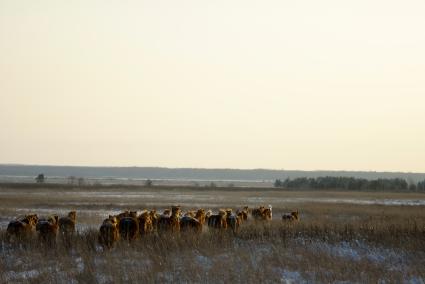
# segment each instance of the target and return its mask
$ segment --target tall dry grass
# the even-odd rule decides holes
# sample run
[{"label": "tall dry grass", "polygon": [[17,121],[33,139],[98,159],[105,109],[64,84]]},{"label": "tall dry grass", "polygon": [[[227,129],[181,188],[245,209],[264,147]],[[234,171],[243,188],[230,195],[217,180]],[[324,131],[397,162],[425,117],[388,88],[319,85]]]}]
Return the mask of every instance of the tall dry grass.
[{"label": "tall dry grass", "polygon": [[229,232],[221,233],[210,231],[199,234],[186,233],[165,236],[151,235],[132,243],[120,242],[111,250],[104,250],[97,244],[97,230],[90,230],[76,235],[71,247],[65,247],[59,238],[56,246],[46,247],[35,238],[27,244],[9,243],[4,232],[1,232],[0,282],[39,283],[116,283],[191,282],[225,283],[232,282],[281,282],[287,280],[298,282],[332,282],[339,281],[362,282],[402,282],[425,278],[425,220],[373,218],[368,221],[332,222],[313,220],[302,221],[295,224],[286,224],[276,221],[266,224],[251,222],[245,223],[238,235]]},{"label": "tall dry grass", "polygon": [[[333,197],[359,199],[381,198],[392,199],[420,199],[425,195],[393,193],[321,192],[289,192],[272,190],[259,192],[254,190],[220,191],[213,189],[200,192],[190,189],[177,189],[171,194],[169,189],[147,189],[133,188],[124,190],[100,188],[107,194],[98,194],[97,189],[90,191],[86,189],[29,188],[24,189],[2,188],[0,196],[0,283],[145,283],[170,282],[233,283],[250,282],[271,283],[290,281],[294,283],[311,282],[328,283],[342,281],[366,283],[375,282],[396,283],[425,281],[425,211],[423,206],[396,206],[303,202],[273,203],[274,221],[267,225],[251,222],[244,223],[238,234],[227,233],[223,234],[208,230],[200,235],[184,234],[177,236],[150,236],[131,243],[120,242],[111,250],[103,250],[97,241],[97,229],[110,210],[157,208],[168,208],[178,196],[184,210],[204,205],[193,203],[193,196],[209,204],[204,208],[216,210],[217,206],[237,208],[246,204],[251,207],[259,206],[257,197],[272,199],[276,198]],[[63,244],[59,238],[55,247],[46,247],[35,238],[25,244],[8,242],[5,231],[9,219],[30,212],[41,214],[65,214],[72,209],[77,209],[78,232],[70,248]],[[279,219],[281,213],[297,209],[301,212],[301,221],[295,224],[282,223]],[[148,198],[137,193],[151,193],[154,198]],[[215,201],[218,195],[222,198],[215,204],[210,204],[213,196]],[[244,203],[250,197],[250,203]]]}]

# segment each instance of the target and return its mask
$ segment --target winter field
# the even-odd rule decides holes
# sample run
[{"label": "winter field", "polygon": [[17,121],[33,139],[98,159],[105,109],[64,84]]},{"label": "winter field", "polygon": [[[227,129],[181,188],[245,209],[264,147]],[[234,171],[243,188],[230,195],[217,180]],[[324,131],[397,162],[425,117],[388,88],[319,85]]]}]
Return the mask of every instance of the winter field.
[{"label": "winter field", "polygon": [[[372,283],[425,283],[425,195],[417,193],[387,193],[328,191],[289,191],[272,189],[244,188],[155,187],[151,188],[133,187],[84,187],[80,188],[60,187],[32,187],[27,185],[22,187],[1,186],[0,194],[0,283],[122,283],[179,282],[236,283],[244,282],[287,283],[339,283],[343,282]],[[267,224],[250,220],[242,224],[240,232],[235,235],[230,232],[221,233],[205,228],[202,234],[185,234],[164,236],[151,235],[131,243],[120,242],[112,249],[105,252],[97,242],[97,233],[102,220],[108,216],[126,210],[156,209],[160,212],[174,204],[181,205],[183,211],[200,208],[210,209],[216,212],[219,208],[231,208],[235,210],[247,205],[251,208],[271,204],[273,208],[273,221]],[[6,226],[11,219],[30,213],[36,213],[42,216],[53,214],[64,215],[71,210],[77,210],[78,233],[74,240],[71,248],[66,248],[59,240],[56,247],[46,247],[34,239],[24,244],[9,243],[6,237]],[[297,223],[285,223],[281,221],[281,213],[298,210],[302,216]]]}]

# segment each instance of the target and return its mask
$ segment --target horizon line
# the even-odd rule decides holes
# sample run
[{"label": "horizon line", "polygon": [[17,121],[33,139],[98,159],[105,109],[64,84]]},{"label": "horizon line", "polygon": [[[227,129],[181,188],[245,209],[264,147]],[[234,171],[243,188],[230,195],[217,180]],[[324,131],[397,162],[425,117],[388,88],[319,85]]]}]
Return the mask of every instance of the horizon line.
[{"label": "horizon line", "polygon": [[363,170],[337,170],[335,169],[331,170],[317,169],[313,170],[291,169],[284,169],[262,168],[221,168],[213,167],[215,168],[201,167],[179,167],[157,166],[103,166],[91,165],[87,166],[77,165],[69,165],[35,164],[8,163],[0,163],[0,166],[28,166],[51,167],[65,167],[88,168],[145,168],[168,169],[181,169],[204,170],[227,170],[250,171],[260,170],[267,171],[275,171],[298,172],[343,172],[366,173],[392,173],[415,174],[425,174],[425,172],[399,171],[395,171]]}]

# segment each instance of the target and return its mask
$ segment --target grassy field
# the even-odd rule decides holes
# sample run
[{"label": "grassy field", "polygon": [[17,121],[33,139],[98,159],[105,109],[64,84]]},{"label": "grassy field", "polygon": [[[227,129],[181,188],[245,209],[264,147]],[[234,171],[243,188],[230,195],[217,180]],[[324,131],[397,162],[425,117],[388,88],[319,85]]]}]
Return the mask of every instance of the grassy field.
[{"label": "grassy field", "polygon": [[[421,205],[425,198],[424,194],[402,193],[336,192],[326,191],[317,192],[305,191],[298,192],[277,190],[241,189],[153,188],[12,188],[2,187],[0,191],[0,211],[1,215],[0,240],[0,283],[129,283],[152,282],[211,282],[216,283],[241,282],[326,283],[343,281],[369,283],[425,283],[425,206]],[[152,235],[131,243],[120,242],[111,251],[104,251],[97,242],[97,231],[102,220],[109,214],[125,209],[156,208],[160,211],[174,204],[181,204],[184,210],[201,207],[214,210],[223,207],[239,208],[245,206],[273,205],[273,221],[267,224],[246,221],[237,235],[229,232],[220,233],[206,229],[201,235],[186,234],[163,236]],[[35,239],[25,245],[10,243],[6,240],[5,229],[9,220],[17,216],[32,212],[44,215],[55,213],[64,215],[71,209],[78,210],[78,233],[71,248],[66,248],[59,240],[56,247],[45,247]],[[301,212],[301,220],[295,224],[286,224],[279,220],[281,213],[297,209]]]}]

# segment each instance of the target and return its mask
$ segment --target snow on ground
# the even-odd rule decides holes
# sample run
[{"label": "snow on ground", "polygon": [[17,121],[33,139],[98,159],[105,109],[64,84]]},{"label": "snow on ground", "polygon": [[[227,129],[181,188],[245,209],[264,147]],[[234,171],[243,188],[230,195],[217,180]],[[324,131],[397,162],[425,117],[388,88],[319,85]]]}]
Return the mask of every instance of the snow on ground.
[{"label": "snow on ground", "polygon": [[27,271],[20,271],[22,272],[10,271],[5,273],[4,277],[7,282],[22,281],[29,281],[33,278],[37,277],[40,273],[39,271],[35,270],[31,270]]},{"label": "snow on ground", "polygon": [[425,282],[425,280],[423,278],[419,277],[413,277],[404,281],[405,284],[409,283],[410,284],[424,284]]},{"label": "snow on ground", "polygon": [[409,258],[406,252],[400,249],[388,248],[373,246],[361,241],[350,242],[344,241],[337,243],[329,243],[321,241],[300,239],[296,239],[295,242],[309,248],[314,251],[325,253],[331,256],[345,258],[355,261],[361,261],[362,259],[366,259],[375,263],[382,264],[387,263],[399,268],[403,266],[407,266],[406,260]]},{"label": "snow on ground", "polygon": [[322,197],[308,198],[301,197],[293,198],[260,197],[250,197],[245,199],[246,203],[255,204],[274,204],[297,203],[341,203],[346,204],[369,205],[376,205],[399,206],[425,206],[425,200],[421,199],[361,199],[339,198],[320,198]]},{"label": "snow on ground", "polygon": [[[264,266],[263,262],[269,263],[270,272],[282,282],[286,284],[297,283],[308,283],[315,278],[314,273],[310,271],[297,270],[294,266],[288,266],[280,261],[274,262],[269,259],[277,257],[283,259],[294,258],[301,262],[303,255],[296,255],[296,250],[300,248],[313,254],[324,254],[336,259],[343,259],[349,262],[359,262],[365,260],[370,261],[388,270],[399,271],[403,274],[407,271],[410,264],[409,254],[402,250],[375,246],[361,241],[332,243],[316,240],[308,240],[300,238],[295,240],[285,248],[278,247],[274,244],[257,242],[250,240],[235,239],[234,246],[228,251],[204,254],[195,249],[187,251],[182,255],[178,253],[167,256],[166,261],[163,265],[163,270],[158,272],[155,278],[160,281],[173,281],[187,279],[184,277],[192,276],[201,281],[208,278],[208,273],[215,271],[222,265],[232,265],[232,271],[241,277],[251,269],[260,269]],[[17,249],[9,246],[3,246],[0,256],[0,262],[5,265],[6,272],[2,278],[7,282],[25,282],[47,273],[54,279],[63,279],[64,283],[77,283],[76,276],[87,273],[86,269],[94,269],[96,273],[95,278],[98,283],[113,283],[113,278],[109,270],[111,257],[118,257],[118,251],[105,252],[97,251],[93,259],[89,260],[83,258],[76,252],[72,252],[72,265],[65,266],[72,271],[63,271],[64,266],[58,263],[48,263],[40,265],[41,270],[37,270],[25,254],[16,254]],[[149,259],[143,252],[136,254],[129,253],[128,258],[119,259],[122,280],[131,280],[134,272],[147,273],[155,266],[154,260]],[[405,274],[405,283],[423,284],[425,280],[420,277]]]},{"label": "snow on ground", "polygon": [[281,276],[281,282],[285,284],[303,283],[307,283],[309,282],[305,280],[298,271],[293,271],[285,269],[279,268],[278,271]]}]

